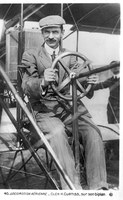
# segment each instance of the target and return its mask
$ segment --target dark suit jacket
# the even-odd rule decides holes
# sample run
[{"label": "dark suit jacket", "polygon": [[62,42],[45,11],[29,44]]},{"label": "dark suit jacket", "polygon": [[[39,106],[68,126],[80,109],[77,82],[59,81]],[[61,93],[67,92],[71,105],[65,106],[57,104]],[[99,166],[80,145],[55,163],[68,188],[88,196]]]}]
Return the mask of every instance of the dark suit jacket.
[{"label": "dark suit jacket", "polygon": [[104,89],[105,88],[109,88],[110,93],[109,98],[109,100],[112,105],[116,105],[119,106],[120,92],[120,81],[119,77],[118,79],[116,79],[113,77],[110,78],[103,82],[97,84],[93,86],[94,90]]},{"label": "dark suit jacket", "polygon": [[111,115],[107,117],[111,118],[109,117],[115,114],[115,118],[116,116],[118,123],[119,121],[119,114],[120,98],[120,78],[116,78],[112,77],[103,82],[97,84],[93,86],[93,89],[96,90],[107,88],[109,88],[109,92],[110,92],[108,100],[107,111],[108,111],[108,115]]}]

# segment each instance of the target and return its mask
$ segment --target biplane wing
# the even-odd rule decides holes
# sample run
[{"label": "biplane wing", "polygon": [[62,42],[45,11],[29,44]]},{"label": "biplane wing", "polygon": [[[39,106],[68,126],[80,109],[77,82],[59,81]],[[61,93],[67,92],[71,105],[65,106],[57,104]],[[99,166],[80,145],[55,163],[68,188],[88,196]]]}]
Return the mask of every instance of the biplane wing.
[{"label": "biplane wing", "polygon": [[[49,15],[63,15],[67,23],[73,25],[73,30],[75,30],[79,29],[80,31],[101,32],[115,34],[120,34],[120,4],[118,3],[91,3],[63,4],[25,4],[24,2],[23,7],[23,14],[24,20],[34,21],[38,21],[43,17]],[[0,4],[0,19],[4,19],[6,28],[8,28],[14,26],[19,21],[20,17],[21,8],[21,4]]]}]

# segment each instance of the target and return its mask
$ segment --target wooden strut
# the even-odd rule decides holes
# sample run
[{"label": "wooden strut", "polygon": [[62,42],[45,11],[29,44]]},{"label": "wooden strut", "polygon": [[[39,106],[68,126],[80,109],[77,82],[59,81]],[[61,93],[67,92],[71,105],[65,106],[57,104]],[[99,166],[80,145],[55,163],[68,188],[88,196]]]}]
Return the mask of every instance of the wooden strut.
[{"label": "wooden strut", "polygon": [[[13,94],[15,98],[16,99],[20,106],[27,116],[30,122],[34,128],[35,130],[42,140],[44,144],[54,161],[60,173],[67,184],[71,190],[75,190],[75,188],[73,184],[66,173],[65,172],[59,161],[56,156],[54,152],[46,138],[43,133],[38,126],[34,120],[30,112],[24,103],[21,98],[18,94],[16,90],[12,84],[9,78],[6,74],[4,70],[2,68],[0,64],[0,72],[3,78],[7,84],[9,88]],[[33,156],[37,162],[39,164],[40,164],[40,160],[36,158],[34,149],[31,147],[28,141],[25,142],[28,143],[29,149],[33,155]],[[24,138],[24,142],[25,140],[27,138]],[[17,129],[17,126],[16,127]],[[18,132],[18,129],[17,130]]]}]

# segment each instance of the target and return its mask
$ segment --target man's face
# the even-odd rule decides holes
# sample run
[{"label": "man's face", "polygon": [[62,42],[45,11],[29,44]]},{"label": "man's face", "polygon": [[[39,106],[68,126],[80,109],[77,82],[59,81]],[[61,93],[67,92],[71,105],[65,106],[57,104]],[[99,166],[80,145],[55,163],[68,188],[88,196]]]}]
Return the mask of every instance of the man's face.
[{"label": "man's face", "polygon": [[119,66],[111,69],[112,73],[116,75],[120,73],[120,67]]},{"label": "man's face", "polygon": [[54,48],[54,49],[58,47],[60,41],[63,36],[64,31],[59,27],[46,27],[48,28],[44,28],[42,31],[42,33],[44,40],[49,47]]}]

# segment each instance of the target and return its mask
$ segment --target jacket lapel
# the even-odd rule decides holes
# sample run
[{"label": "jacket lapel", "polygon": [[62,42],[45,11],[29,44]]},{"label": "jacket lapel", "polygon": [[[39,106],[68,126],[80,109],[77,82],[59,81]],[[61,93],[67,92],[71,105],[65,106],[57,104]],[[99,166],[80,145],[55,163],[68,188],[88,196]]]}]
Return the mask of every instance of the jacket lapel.
[{"label": "jacket lapel", "polygon": [[[39,61],[38,59],[39,65],[38,64],[39,68],[39,70],[40,72],[43,66],[43,69],[50,68],[52,64],[52,61],[48,54],[43,46],[41,46],[39,53]],[[60,84],[63,79],[65,74],[65,71],[62,66],[61,67],[59,63],[58,65],[59,71],[59,82]],[[59,55],[64,52],[65,52],[65,49],[63,48],[61,49],[60,50]]]},{"label": "jacket lapel", "polygon": [[48,54],[43,46],[42,45],[40,52],[39,53],[39,57],[40,61],[44,67],[44,69],[49,68],[51,67],[52,63],[52,61]]}]

